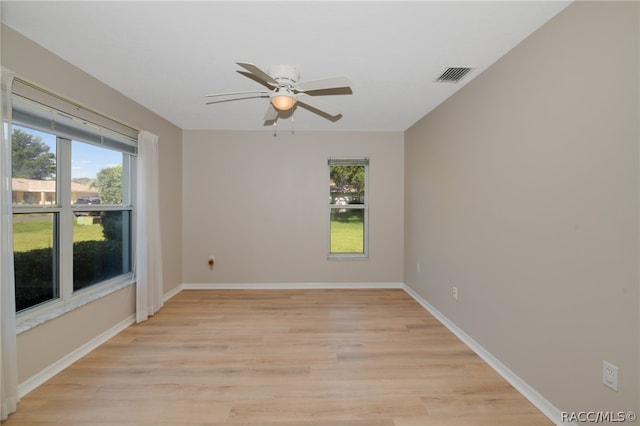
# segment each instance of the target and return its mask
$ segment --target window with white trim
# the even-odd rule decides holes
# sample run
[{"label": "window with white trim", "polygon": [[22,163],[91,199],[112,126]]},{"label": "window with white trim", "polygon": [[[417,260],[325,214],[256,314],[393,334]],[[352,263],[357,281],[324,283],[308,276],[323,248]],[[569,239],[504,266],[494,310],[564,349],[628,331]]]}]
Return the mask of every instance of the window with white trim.
[{"label": "window with white trim", "polygon": [[329,174],[329,219],[330,239],[329,258],[338,259],[364,259],[368,257],[368,188],[369,158],[329,158],[328,162]]},{"label": "window with white trim", "polygon": [[[16,310],[19,316],[28,316],[48,310],[58,309],[77,303],[82,297],[102,291],[108,286],[131,282],[133,278],[133,202],[135,194],[135,162],[137,141],[132,134],[124,135],[43,103],[16,94],[14,89],[12,117],[12,185]],[[60,99],[51,97],[51,103],[60,103]],[[46,100],[48,95],[37,94]],[[73,113],[75,106],[69,108]]]}]

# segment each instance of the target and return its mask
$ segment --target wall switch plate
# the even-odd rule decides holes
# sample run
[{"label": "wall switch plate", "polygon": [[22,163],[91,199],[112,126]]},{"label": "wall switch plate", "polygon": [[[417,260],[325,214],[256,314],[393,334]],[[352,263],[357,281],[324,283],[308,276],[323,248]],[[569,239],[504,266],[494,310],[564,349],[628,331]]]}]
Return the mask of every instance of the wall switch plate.
[{"label": "wall switch plate", "polygon": [[603,360],[603,384],[609,387],[615,391],[618,391],[618,367],[611,364]]},{"label": "wall switch plate", "polygon": [[458,291],[457,287],[454,286],[452,289],[452,291],[453,299],[457,301],[458,299]]}]

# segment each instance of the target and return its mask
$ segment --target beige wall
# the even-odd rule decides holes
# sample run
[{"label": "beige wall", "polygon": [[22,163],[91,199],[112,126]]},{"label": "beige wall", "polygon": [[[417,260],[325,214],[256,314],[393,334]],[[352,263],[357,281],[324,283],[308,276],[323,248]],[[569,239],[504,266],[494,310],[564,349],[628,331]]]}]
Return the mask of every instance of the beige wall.
[{"label": "beige wall", "polygon": [[[639,196],[639,4],[635,2],[579,2],[573,4],[405,133],[405,282],[560,410],[639,410],[639,402]],[[619,393],[609,389],[601,383],[603,359],[619,366]],[[452,285],[459,288],[459,301],[452,299]]]},{"label": "beige wall", "polygon": [[[271,130],[253,132],[204,131],[184,131],[183,157],[184,257],[184,283],[309,283],[402,282],[403,232],[403,133],[365,132],[294,132],[281,130],[275,138]],[[370,259],[365,261],[327,261],[328,243],[328,175],[327,160],[329,156],[370,157]],[[216,266],[212,272],[206,263],[210,255],[216,255]]]},{"label": "beige wall", "polygon": [[[14,71],[20,77],[137,128],[147,130],[158,135],[160,148],[161,226],[163,242],[164,287],[166,293],[181,283],[182,238],[181,234],[182,210],[179,202],[182,176],[181,147],[182,134],[180,129],[56,56],[7,27],[2,25],[1,42],[1,64]],[[18,336],[19,378],[21,382],[130,316],[134,311],[135,292],[125,289],[111,295]]]}]

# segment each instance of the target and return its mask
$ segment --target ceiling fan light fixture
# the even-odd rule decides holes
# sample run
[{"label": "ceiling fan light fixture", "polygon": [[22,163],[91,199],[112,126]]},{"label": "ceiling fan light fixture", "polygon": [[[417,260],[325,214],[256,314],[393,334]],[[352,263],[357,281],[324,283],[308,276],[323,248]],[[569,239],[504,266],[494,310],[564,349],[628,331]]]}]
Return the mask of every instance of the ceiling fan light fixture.
[{"label": "ceiling fan light fixture", "polygon": [[295,97],[292,92],[288,91],[279,91],[275,93],[271,96],[271,102],[275,108],[282,111],[286,111],[290,109],[295,105],[297,101]]},{"label": "ceiling fan light fixture", "polygon": [[288,111],[292,112],[281,116],[290,117],[297,103],[309,108],[309,112],[313,112],[333,121],[340,119],[342,115],[340,111],[332,105],[315,98],[316,95],[331,94],[327,92],[320,92],[337,89],[349,89],[347,93],[351,93],[350,87],[351,83],[348,77],[333,77],[299,83],[300,74],[296,68],[288,65],[280,65],[271,67],[268,73],[251,63],[237,62],[236,64],[243,68],[242,74],[266,86],[269,90],[260,90],[222,93],[206,95],[206,97],[242,96],[234,99],[221,98],[220,100],[215,99],[205,104],[212,104],[251,98],[269,98],[269,104],[264,119],[265,123],[273,121],[275,123],[281,112]]}]

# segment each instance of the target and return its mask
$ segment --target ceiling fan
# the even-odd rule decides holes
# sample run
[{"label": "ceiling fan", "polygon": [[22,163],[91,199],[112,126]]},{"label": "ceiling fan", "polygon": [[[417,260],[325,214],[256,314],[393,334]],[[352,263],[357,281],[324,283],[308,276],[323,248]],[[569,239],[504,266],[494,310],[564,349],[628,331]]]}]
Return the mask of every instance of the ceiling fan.
[{"label": "ceiling fan", "polygon": [[251,98],[270,98],[270,102],[264,118],[265,122],[275,122],[281,112],[289,111],[298,103],[308,107],[313,111],[326,117],[336,119],[341,116],[341,112],[334,106],[316,98],[317,95],[330,94],[328,91],[335,93],[336,89],[342,89],[341,94],[351,93],[349,78],[342,76],[316,80],[301,82],[299,71],[294,67],[287,65],[272,66],[267,73],[255,65],[250,63],[236,62],[247,71],[237,71],[265,86],[270,90],[260,90],[233,92],[206,95],[206,97],[217,98],[239,96],[234,98],[209,101],[205,104],[212,104]]}]

